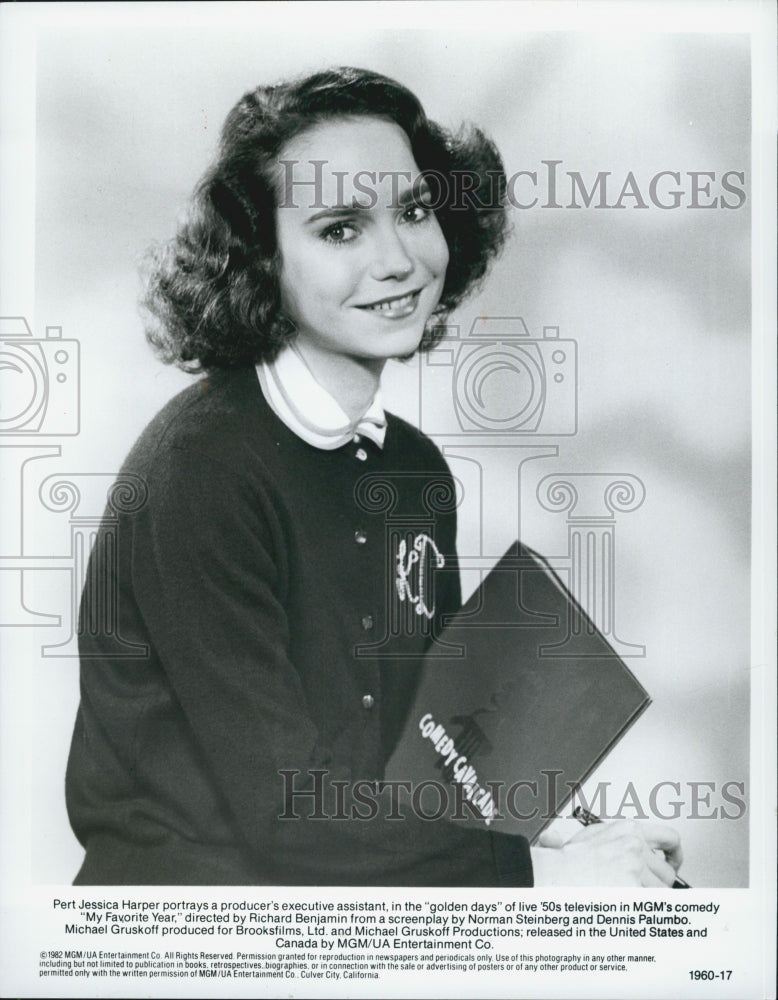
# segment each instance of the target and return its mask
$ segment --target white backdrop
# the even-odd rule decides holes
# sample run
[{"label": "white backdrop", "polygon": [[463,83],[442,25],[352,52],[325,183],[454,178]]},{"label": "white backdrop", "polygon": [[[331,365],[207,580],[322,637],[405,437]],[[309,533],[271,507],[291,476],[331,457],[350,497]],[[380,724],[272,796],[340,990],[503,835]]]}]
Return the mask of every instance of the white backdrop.
[{"label": "white backdrop", "polygon": [[[599,171],[611,171],[616,197],[629,170],[643,189],[659,170],[714,172],[713,195],[725,171],[742,171],[750,184],[749,47],[746,35],[531,33],[447,29],[355,30],[354,25],[332,24],[332,31],[273,33],[259,5],[216,30],[189,23],[103,27],[61,26],[40,35],[37,54],[36,229],[34,333],[54,324],[81,343],[81,431],[63,440],[61,457],[39,461],[34,476],[115,471],[146,421],[191,378],[160,365],[145,344],[137,306],[136,263],[149,243],[172,235],[176,218],[212,154],[225,113],[244,91],[257,84],[335,64],[361,65],[394,76],[418,93],[430,115],[450,126],[470,119],[495,137],[509,171],[543,171],[542,160],[560,160],[559,172],[579,171],[589,187]],[[630,780],[643,798],[658,781],[680,782],[687,879],[698,886],[742,886],[748,883],[748,813],[739,820],[690,818],[690,781],[715,785],[703,815],[720,805],[723,782],[749,780],[750,200],[739,210],[688,208],[690,180],[683,176],[684,204],[677,209],[581,209],[514,209],[512,242],[482,290],[455,318],[466,330],[479,315],[522,316],[535,337],[549,324],[578,344],[578,433],[553,439],[559,455],[528,463],[522,479],[522,537],[550,556],[566,553],[566,520],[534,502],[536,482],[550,473],[626,473],[640,478],[647,492],[642,507],[618,518],[616,614],[620,637],[647,647],[631,664],[654,703],[595,776],[620,791]],[[76,659],[38,656],[39,646],[63,641],[70,632],[69,571],[42,572],[26,583],[25,601],[36,612],[62,616],[62,624],[34,629],[28,745],[33,767],[31,861],[34,882],[69,883],[82,853],[69,829],[64,804],[64,768],[78,696]],[[463,506],[460,550],[475,555],[481,528],[495,558],[518,534],[516,467],[489,452],[489,493],[506,499],[485,525],[473,506]],[[387,375],[388,408],[418,421],[418,384],[412,367],[396,365]],[[67,514],[48,513],[34,529],[52,552],[66,556],[71,542]],[[451,402],[435,399],[441,415]]]}]

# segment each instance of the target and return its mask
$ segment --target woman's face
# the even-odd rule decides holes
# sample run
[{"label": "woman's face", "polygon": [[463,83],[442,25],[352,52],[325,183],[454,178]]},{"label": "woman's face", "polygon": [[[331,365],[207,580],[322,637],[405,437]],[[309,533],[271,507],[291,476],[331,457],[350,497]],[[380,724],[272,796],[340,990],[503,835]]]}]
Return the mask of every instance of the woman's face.
[{"label": "woman's face", "polygon": [[448,261],[448,248],[434,213],[424,206],[424,188],[417,185],[419,174],[406,134],[397,124],[376,118],[362,117],[329,121],[300,134],[288,143],[280,157],[279,206],[275,212],[281,261],[280,281],[283,311],[296,325],[300,341],[313,349],[354,358],[380,360],[412,354],[419,345],[428,318],[439,301]]}]

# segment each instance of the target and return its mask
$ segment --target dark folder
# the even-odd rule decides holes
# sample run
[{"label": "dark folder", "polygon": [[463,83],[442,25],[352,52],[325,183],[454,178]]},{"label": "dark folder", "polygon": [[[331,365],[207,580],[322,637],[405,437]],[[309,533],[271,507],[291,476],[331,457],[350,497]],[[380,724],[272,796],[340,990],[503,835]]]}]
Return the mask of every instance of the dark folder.
[{"label": "dark folder", "polygon": [[433,655],[427,655],[405,731],[387,767],[386,779],[413,782],[418,810],[431,818],[446,805],[448,815],[455,813],[498,830],[522,834],[533,842],[651,701],[648,694],[544,560],[518,542],[512,546],[438,638]]}]

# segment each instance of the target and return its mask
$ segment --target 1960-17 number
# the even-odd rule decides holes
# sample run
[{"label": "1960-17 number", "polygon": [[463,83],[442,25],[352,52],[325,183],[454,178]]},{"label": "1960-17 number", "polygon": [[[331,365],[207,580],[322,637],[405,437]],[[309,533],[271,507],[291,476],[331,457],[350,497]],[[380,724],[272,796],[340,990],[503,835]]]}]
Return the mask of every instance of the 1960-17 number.
[{"label": "1960-17 number", "polygon": [[710,970],[689,970],[690,979],[697,981],[701,981],[719,979],[726,981],[730,979],[732,975],[732,970],[722,970],[718,971]]}]

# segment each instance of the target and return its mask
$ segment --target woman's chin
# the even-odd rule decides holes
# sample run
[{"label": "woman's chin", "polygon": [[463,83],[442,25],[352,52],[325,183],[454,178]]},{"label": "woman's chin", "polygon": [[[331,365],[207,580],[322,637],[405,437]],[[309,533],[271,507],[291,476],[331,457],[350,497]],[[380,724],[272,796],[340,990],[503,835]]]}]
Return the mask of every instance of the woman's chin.
[{"label": "woman's chin", "polygon": [[379,331],[371,337],[370,347],[372,356],[385,359],[404,358],[415,353],[418,349],[424,335],[425,325],[415,318],[415,322],[406,325],[393,327]]}]

